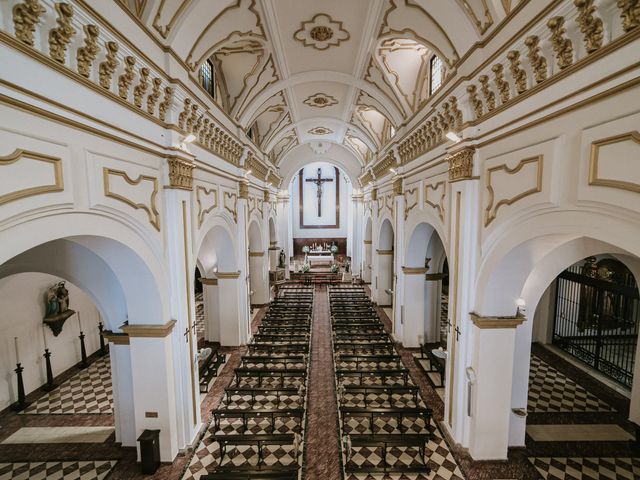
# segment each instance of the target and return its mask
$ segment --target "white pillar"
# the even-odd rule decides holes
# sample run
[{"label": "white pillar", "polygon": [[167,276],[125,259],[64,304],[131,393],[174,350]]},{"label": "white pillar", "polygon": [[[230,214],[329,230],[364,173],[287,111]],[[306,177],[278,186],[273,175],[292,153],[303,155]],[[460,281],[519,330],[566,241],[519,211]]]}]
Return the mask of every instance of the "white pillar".
[{"label": "white pillar", "polygon": [[275,271],[277,266],[278,266],[279,260],[279,254],[280,248],[276,245],[271,245],[268,250],[268,259],[269,271]]},{"label": "white pillar", "polygon": [[424,338],[424,343],[432,343],[440,341],[440,325],[441,317],[440,313],[441,307],[442,273],[425,274],[426,279],[423,292],[424,300],[423,330],[422,334]]},{"label": "white pillar", "polygon": [[515,345],[513,363],[512,386],[510,407],[511,406],[509,437],[509,446],[525,446],[526,426],[526,416],[517,414],[516,412],[526,412],[527,408],[529,381],[529,374],[531,354],[532,330],[533,322],[527,321],[515,328],[515,337],[514,341]]},{"label": "white pillar", "polygon": [[246,344],[250,336],[250,319],[249,277],[248,233],[249,217],[248,203],[249,187],[247,180],[239,183],[239,191],[237,207],[238,239],[237,237],[237,263],[239,268],[241,283],[238,287],[237,295],[238,301],[238,316],[236,321],[239,322],[240,330],[239,344]]},{"label": "white pillar", "polygon": [[212,342],[220,342],[220,301],[218,289],[218,280],[214,278],[201,278],[201,282],[203,287],[203,299],[206,340]]},{"label": "white pillar", "polygon": [[379,250],[378,248],[377,252],[377,286],[376,297],[378,305],[383,306],[392,306],[392,296],[385,291],[393,289],[393,250]]},{"label": "white pillar", "polygon": [[475,377],[471,390],[469,411],[470,415],[469,444],[469,452],[474,460],[507,460],[511,407],[511,398],[515,345],[515,327],[522,322],[524,317],[481,317],[473,315],[473,354],[470,360]]},{"label": "white pillar", "polygon": [[218,294],[220,299],[225,299],[219,303],[220,321],[220,343],[224,346],[238,346],[242,344],[244,340],[244,326],[240,314],[241,298],[240,291],[244,289],[244,283],[240,278],[240,272],[216,272],[218,283]]},{"label": "white pillar", "polygon": [[365,283],[372,283],[372,262],[372,240],[364,240],[364,258],[362,270],[362,278]]},{"label": "white pillar", "polygon": [[277,195],[277,203],[278,237],[278,243],[285,252],[285,275],[288,280],[290,277],[290,258],[293,254],[293,242],[290,228],[289,192],[286,190],[281,190]]},{"label": "white pillar", "polygon": [[253,293],[250,299],[252,305],[264,305],[269,303],[269,288],[268,273],[265,252],[261,251],[262,252],[249,252],[249,262],[250,284],[250,288]]},{"label": "white pillar", "polygon": [[405,319],[404,306],[404,276],[402,270],[402,266],[404,262],[404,218],[405,204],[403,192],[403,183],[402,179],[397,179],[394,183],[394,230],[394,252],[393,271],[394,276],[392,289],[394,293],[392,300],[393,321],[395,326],[394,333],[395,338],[401,342],[404,337],[404,323]]},{"label": "white pillar", "polygon": [[425,276],[427,269],[423,268],[402,267],[404,282],[404,288],[403,297],[409,301],[404,301],[404,318],[402,332],[402,344],[406,347],[419,347],[419,342],[418,337],[424,337],[424,321],[426,304],[425,291]]},{"label": "white pillar", "polygon": [[364,233],[363,218],[363,194],[357,191],[352,194],[352,206],[353,216],[351,251],[351,269],[354,275],[362,277],[361,265],[362,263],[362,241]]},{"label": "white pillar", "polygon": [[127,335],[107,333],[105,337],[109,342],[109,351],[112,381],[112,391],[114,408],[115,440],[126,447],[134,447],[137,441],[133,383],[130,354],[129,339]]}]

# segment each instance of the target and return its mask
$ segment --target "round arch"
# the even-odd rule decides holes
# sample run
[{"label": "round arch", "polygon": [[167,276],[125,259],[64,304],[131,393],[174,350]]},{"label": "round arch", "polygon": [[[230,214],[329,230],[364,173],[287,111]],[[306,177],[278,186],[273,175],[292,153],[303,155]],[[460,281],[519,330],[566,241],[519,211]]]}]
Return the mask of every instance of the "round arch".
[{"label": "round arch", "polygon": [[378,250],[393,250],[394,242],[394,232],[392,224],[390,218],[385,217],[381,222],[378,237]]},{"label": "round arch", "polygon": [[298,174],[299,170],[310,163],[321,162],[325,162],[337,167],[346,174],[354,189],[359,183],[358,178],[360,171],[360,164],[357,158],[348,150],[342,145],[332,144],[330,148],[326,153],[321,155],[315,154],[307,144],[302,144],[290,150],[279,163],[279,173],[283,177],[282,188],[287,188],[294,176]]},{"label": "round arch", "polygon": [[264,244],[263,240],[262,232],[258,221],[254,219],[249,223],[248,234],[248,246],[250,252],[262,252]]}]

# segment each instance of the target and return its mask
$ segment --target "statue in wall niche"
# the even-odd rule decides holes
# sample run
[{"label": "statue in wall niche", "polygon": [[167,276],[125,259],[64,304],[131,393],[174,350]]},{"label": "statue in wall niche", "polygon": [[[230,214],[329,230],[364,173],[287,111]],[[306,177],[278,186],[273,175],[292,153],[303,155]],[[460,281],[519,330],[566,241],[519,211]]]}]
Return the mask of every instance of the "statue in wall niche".
[{"label": "statue in wall niche", "polygon": [[281,250],[279,256],[279,267],[283,268],[285,267],[286,257],[284,250]]},{"label": "statue in wall niche", "polygon": [[58,336],[62,329],[64,322],[76,312],[69,308],[69,292],[65,285],[65,281],[61,281],[49,288],[46,293],[45,308],[45,315],[43,322],[51,328],[54,336]]}]

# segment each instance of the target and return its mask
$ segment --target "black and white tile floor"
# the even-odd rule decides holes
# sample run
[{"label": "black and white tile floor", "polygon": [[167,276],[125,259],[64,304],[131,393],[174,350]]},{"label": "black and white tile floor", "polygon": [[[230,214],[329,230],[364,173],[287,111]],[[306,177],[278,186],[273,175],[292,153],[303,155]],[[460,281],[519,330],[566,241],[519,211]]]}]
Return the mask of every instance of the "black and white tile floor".
[{"label": "black and white tile floor", "polygon": [[113,460],[98,460],[96,461],[75,461],[53,462],[32,462],[10,463],[0,463],[0,480],[102,480],[106,478],[117,462]]},{"label": "black and white tile floor", "polygon": [[544,480],[621,480],[626,479],[631,480],[640,478],[640,458],[610,458],[602,457],[584,458],[576,457],[572,458],[562,457],[533,457],[529,459]]}]

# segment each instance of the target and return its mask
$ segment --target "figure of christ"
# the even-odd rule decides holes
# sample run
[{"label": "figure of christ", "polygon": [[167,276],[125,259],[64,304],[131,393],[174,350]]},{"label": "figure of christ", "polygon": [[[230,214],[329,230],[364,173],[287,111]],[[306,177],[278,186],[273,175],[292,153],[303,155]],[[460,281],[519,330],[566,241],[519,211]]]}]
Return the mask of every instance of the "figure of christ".
[{"label": "figure of christ", "polygon": [[329,178],[322,178],[321,172],[321,168],[317,168],[317,178],[308,178],[304,180],[307,182],[311,182],[316,184],[317,188],[318,210],[318,214],[317,212],[318,218],[322,216],[321,206],[323,189],[323,183],[328,182],[333,182],[333,179]]}]

